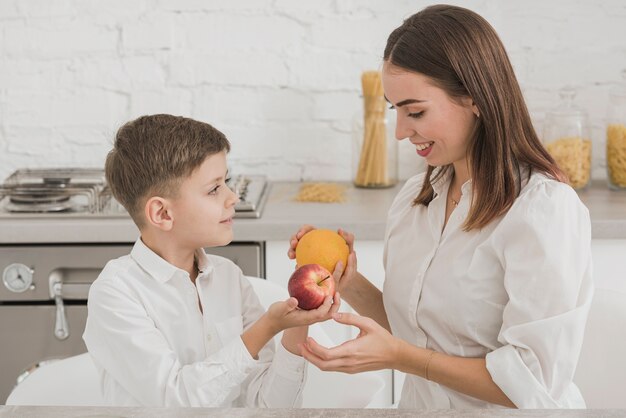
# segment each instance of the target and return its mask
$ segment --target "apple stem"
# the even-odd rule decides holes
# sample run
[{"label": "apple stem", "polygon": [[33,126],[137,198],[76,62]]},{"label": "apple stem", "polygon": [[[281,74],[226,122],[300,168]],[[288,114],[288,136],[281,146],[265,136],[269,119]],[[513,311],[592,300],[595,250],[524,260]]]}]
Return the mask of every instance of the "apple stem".
[{"label": "apple stem", "polygon": [[324,278],[324,279],[319,282],[318,281],[318,285],[322,283],[324,281],[331,277],[330,275]]}]

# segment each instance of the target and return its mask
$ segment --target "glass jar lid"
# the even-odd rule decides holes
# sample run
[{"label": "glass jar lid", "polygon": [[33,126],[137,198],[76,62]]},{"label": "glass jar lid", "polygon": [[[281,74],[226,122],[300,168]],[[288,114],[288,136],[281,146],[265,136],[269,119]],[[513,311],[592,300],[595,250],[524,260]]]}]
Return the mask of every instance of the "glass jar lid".
[{"label": "glass jar lid", "polygon": [[575,88],[567,86],[559,90],[560,101],[559,105],[547,113],[547,118],[586,118],[586,111],[576,106],[574,102],[577,92]]},{"label": "glass jar lid", "polygon": [[552,110],[547,113],[544,126],[543,135],[543,140],[547,142],[556,139],[569,136],[578,137],[588,137],[588,125],[587,112],[574,104],[574,99],[577,93],[575,89],[571,87],[566,87],[559,90],[560,104]]}]

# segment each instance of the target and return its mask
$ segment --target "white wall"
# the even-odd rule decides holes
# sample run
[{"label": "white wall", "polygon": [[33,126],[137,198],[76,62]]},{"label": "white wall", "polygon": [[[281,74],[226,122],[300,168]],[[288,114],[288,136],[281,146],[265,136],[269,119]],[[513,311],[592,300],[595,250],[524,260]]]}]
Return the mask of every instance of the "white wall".
[{"label": "white wall", "polygon": [[[350,179],[350,120],[359,103],[360,71],[378,67],[388,33],[406,17],[430,3],[425,1],[392,0],[0,0],[0,179],[19,167],[66,166],[102,166],[116,128],[124,121],[146,113],[164,112],[186,115],[213,123],[227,134],[234,145],[231,161],[236,171],[268,173],[273,179]],[[594,177],[604,177],[603,128],[609,89],[616,85],[626,64],[626,1],[551,0],[511,1],[486,0],[461,3],[484,15],[499,32],[509,52],[536,123],[540,128],[545,110],[557,103],[557,90],[567,84],[579,88],[578,103],[588,109],[594,125]],[[402,147],[400,175],[404,178],[416,171],[418,158],[411,147]]]}]

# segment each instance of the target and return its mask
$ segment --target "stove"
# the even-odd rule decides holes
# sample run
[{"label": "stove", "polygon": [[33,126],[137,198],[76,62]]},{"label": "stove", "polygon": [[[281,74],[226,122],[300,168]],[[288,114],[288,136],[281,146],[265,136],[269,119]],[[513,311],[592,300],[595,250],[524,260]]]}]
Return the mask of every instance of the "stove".
[{"label": "stove", "polygon": [[[104,170],[87,168],[54,168],[52,169],[20,169],[11,174],[0,186],[0,217],[25,218],[46,216],[65,217],[128,217],[128,213],[113,197],[110,189],[107,185]],[[240,201],[235,207],[235,218],[260,218],[269,190],[269,183],[266,177],[261,175],[237,175],[232,177],[227,185],[240,196]]]}]

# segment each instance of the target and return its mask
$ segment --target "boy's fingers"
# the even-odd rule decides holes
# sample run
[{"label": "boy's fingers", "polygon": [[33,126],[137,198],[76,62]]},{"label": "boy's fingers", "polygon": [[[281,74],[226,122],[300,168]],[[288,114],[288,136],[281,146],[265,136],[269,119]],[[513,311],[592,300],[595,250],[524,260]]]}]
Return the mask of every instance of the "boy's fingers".
[{"label": "boy's fingers", "polygon": [[329,310],[332,305],[333,297],[330,295],[328,295],[324,300],[323,304],[317,309],[319,309],[323,310],[325,312]]},{"label": "boy's fingers", "polygon": [[329,294],[324,300],[322,304],[317,308],[311,311],[312,315],[312,319],[316,321],[316,322],[323,318],[327,317],[332,305],[333,298]]},{"label": "boy's fingers", "polygon": [[295,309],[298,305],[298,301],[296,298],[292,297],[290,297],[290,298],[286,300],[287,311],[289,312]]}]

